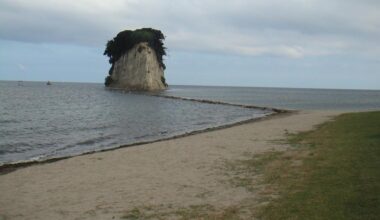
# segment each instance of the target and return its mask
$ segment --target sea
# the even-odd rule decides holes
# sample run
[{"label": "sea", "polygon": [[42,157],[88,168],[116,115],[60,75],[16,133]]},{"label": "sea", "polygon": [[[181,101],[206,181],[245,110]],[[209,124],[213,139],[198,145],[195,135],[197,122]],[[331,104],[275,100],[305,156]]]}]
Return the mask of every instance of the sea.
[{"label": "sea", "polygon": [[[183,86],[170,86],[166,91],[153,94],[129,92],[104,88],[104,84],[90,83],[62,83],[54,82],[50,86],[43,82],[32,82],[0,81],[0,165],[42,160],[72,156],[146,142],[150,142],[237,123],[244,121],[265,117],[273,113],[270,109],[254,108],[245,108],[238,105],[246,105],[294,110],[334,110],[357,111],[380,110],[380,91],[374,90],[337,90],[239,87]],[[195,101],[169,98],[164,96],[188,98],[223,102],[237,105],[215,104]]]}]

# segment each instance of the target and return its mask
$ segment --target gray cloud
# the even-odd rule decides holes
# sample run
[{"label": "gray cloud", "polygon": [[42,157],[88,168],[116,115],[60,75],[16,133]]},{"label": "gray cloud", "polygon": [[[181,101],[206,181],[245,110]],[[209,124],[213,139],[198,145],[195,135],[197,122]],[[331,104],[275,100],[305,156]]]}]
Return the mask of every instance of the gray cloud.
[{"label": "gray cloud", "polygon": [[285,56],[293,58],[341,53],[359,53],[371,56],[378,56],[380,52],[379,44],[380,30],[380,2],[373,0],[356,1],[352,0],[295,0],[283,1],[277,0],[257,1],[239,0],[224,2],[213,0],[204,1],[196,0],[187,1],[121,0],[108,1],[96,0],[82,0],[50,1],[36,0],[32,1],[22,0],[2,0],[0,4],[0,39],[42,43],[64,43],[96,46],[103,45],[120,30],[144,27],[154,27],[162,30],[167,37],[167,45],[170,50],[187,50],[243,54],[248,55],[264,55]]}]

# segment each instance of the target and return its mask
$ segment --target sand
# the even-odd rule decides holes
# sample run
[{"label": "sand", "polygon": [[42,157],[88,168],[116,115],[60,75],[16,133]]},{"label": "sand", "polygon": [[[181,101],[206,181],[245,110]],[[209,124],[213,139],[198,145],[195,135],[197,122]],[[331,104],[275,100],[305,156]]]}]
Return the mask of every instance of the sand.
[{"label": "sand", "polygon": [[143,207],[152,212],[166,210],[167,211],[207,204],[217,208],[229,207],[256,196],[255,192],[249,192],[243,187],[238,187],[228,184],[228,170],[224,170],[226,162],[242,159],[252,155],[274,150],[285,150],[289,147],[282,142],[286,133],[293,133],[310,130],[315,126],[328,120],[342,112],[331,111],[306,111],[290,114],[282,114],[259,121],[175,139],[110,151],[79,156],[50,163],[25,167],[4,175],[0,175],[0,219],[118,219],[130,211]]}]

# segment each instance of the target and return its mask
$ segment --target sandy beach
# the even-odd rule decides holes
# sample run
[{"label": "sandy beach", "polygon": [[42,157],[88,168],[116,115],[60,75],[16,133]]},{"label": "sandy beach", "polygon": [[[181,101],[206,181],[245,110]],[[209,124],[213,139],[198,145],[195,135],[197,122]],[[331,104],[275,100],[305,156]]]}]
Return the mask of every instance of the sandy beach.
[{"label": "sandy beach", "polygon": [[309,130],[341,113],[334,111],[305,111],[295,113],[272,116],[267,119],[236,126],[229,128],[207,132],[180,138],[93,154],[79,156],[50,163],[25,167],[6,174],[0,175],[0,219],[119,219],[132,210],[142,207],[153,212],[168,212],[206,204],[217,210],[231,207],[249,198],[258,198],[257,193],[248,191],[242,187],[238,187],[228,184],[228,172],[225,168],[226,163],[244,158],[251,155],[276,150],[286,150],[288,146],[282,141],[286,138],[286,134]]}]

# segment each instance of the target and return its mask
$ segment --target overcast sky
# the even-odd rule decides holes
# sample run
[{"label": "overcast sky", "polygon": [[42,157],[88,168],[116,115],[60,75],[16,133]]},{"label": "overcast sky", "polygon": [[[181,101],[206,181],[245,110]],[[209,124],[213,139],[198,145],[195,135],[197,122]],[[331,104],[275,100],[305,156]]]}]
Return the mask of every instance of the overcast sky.
[{"label": "overcast sky", "polygon": [[108,59],[103,54],[106,42],[122,30],[149,27],[162,30],[166,37],[165,43],[168,50],[168,56],[164,58],[167,68],[165,74],[169,84],[213,85],[278,87],[329,88],[380,89],[380,0],[275,0],[249,1],[240,0],[228,1],[206,0],[115,0],[111,1],[99,0],[0,0],[0,80],[24,80],[94,82],[103,82],[109,68]]}]

